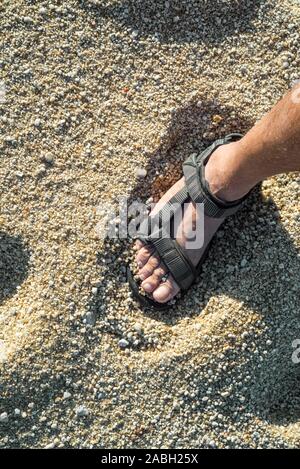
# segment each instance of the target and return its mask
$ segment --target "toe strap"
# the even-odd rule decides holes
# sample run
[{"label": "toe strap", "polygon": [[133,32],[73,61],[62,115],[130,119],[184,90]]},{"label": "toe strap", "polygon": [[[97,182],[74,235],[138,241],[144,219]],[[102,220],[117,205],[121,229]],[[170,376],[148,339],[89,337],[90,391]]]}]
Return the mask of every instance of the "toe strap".
[{"label": "toe strap", "polygon": [[149,236],[148,241],[153,244],[163,262],[166,266],[174,278],[179,287],[183,290],[187,290],[191,285],[194,281],[196,276],[196,271],[194,267],[178,243],[174,240],[170,238],[161,236],[163,237],[152,239]]},{"label": "toe strap", "polygon": [[182,291],[187,290],[195,280],[197,274],[193,265],[185,253],[176,240],[171,238],[169,230],[170,228],[169,222],[174,218],[175,213],[182,210],[182,205],[186,202],[190,200],[186,185],[181,190],[177,192],[153,218],[147,217],[140,225],[138,234],[138,238],[145,243],[152,245]]}]

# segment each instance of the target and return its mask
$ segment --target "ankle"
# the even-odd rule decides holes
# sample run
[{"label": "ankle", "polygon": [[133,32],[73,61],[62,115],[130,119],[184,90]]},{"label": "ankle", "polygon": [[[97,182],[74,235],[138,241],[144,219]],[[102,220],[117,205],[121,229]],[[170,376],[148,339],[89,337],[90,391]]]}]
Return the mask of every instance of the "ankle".
[{"label": "ankle", "polygon": [[229,202],[237,200],[241,198],[248,193],[251,188],[257,183],[251,180],[245,172],[241,163],[239,142],[235,142],[229,144],[223,145],[214,151],[206,165],[205,170],[205,178],[209,185],[212,194],[221,199]]}]

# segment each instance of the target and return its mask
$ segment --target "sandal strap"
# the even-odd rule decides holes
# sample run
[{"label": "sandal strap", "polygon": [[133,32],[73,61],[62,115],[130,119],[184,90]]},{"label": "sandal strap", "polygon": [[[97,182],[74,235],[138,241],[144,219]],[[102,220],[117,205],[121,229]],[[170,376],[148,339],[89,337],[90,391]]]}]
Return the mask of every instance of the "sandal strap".
[{"label": "sandal strap", "polygon": [[162,261],[165,265],[170,273],[174,278],[179,287],[183,290],[187,290],[191,285],[194,281],[196,277],[196,270],[193,265],[177,242],[169,237],[164,237],[162,231],[162,235],[160,238],[152,239],[147,240],[152,243],[159,255]]},{"label": "sandal strap", "polygon": [[147,217],[141,225],[138,234],[138,238],[144,242],[153,246],[157,252],[160,258],[174,278],[179,287],[183,290],[187,290],[194,281],[196,276],[196,271],[193,265],[176,240],[172,239],[166,228],[166,224],[171,229],[171,220],[177,211],[182,209],[182,205],[190,199],[186,185],[181,190],[176,193],[152,219],[151,224],[151,217]]},{"label": "sandal strap", "polygon": [[224,138],[216,140],[212,145],[202,152],[199,156],[192,155],[183,163],[183,170],[188,191],[191,198],[195,203],[204,203],[204,214],[213,218],[225,218],[233,214],[239,210],[243,203],[248,197],[249,193],[240,199],[232,202],[227,202],[220,199],[213,195],[210,190],[204,175],[206,164],[212,154],[219,146],[231,143],[240,139],[243,135],[236,133],[228,135]]},{"label": "sandal strap", "polygon": [[137,236],[140,239],[145,242],[146,242],[151,233],[151,238],[156,238],[160,236],[160,231],[164,224],[170,226],[171,219],[177,212],[182,210],[182,205],[190,199],[190,197],[186,186],[185,186],[175,194],[163,207],[154,217],[147,216],[141,223],[139,229]]},{"label": "sandal strap", "polygon": [[224,138],[216,141],[198,156],[193,155],[186,160],[183,165],[183,170],[186,182],[185,186],[172,197],[154,217],[147,216],[142,222],[139,229],[138,238],[145,243],[154,247],[160,258],[176,281],[181,290],[187,290],[195,280],[197,275],[197,271],[181,247],[166,228],[174,229],[171,225],[178,210],[182,210],[183,203],[192,199],[195,203],[204,203],[204,213],[210,217],[217,218],[221,217],[224,218],[231,215],[237,211],[249,194],[238,200],[233,202],[226,202],[219,199],[212,194],[206,181],[204,175],[205,166],[209,158],[215,149],[222,145],[230,143],[238,140],[243,136],[240,134],[230,134]]}]

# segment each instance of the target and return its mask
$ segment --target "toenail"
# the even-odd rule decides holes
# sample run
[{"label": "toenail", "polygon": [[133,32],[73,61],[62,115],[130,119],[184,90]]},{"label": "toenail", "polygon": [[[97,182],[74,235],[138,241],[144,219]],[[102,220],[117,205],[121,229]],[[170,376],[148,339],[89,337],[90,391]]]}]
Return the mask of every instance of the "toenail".
[{"label": "toenail", "polygon": [[144,274],[140,274],[139,276],[141,280],[145,280],[146,279],[146,275]]},{"label": "toenail", "polygon": [[162,285],[157,289],[157,293],[159,293],[159,295],[165,296],[170,294],[169,287],[165,285]]},{"label": "toenail", "polygon": [[150,283],[145,283],[147,284],[143,285],[143,289],[146,291],[151,291],[152,287]]},{"label": "toenail", "polygon": [[140,261],[138,261],[137,264],[140,269],[143,265],[144,264]]}]

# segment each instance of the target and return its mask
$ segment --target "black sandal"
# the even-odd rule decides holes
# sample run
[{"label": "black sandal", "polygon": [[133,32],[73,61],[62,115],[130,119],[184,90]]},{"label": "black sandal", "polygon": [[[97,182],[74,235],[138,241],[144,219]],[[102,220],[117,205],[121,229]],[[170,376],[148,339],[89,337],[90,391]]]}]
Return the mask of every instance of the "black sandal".
[{"label": "black sandal", "polygon": [[[153,217],[148,216],[141,224],[137,238],[146,244],[153,246],[156,252],[180,288],[182,293],[186,292],[195,281],[199,274],[204,261],[207,256],[211,241],[208,245],[197,266],[195,268],[181,247],[164,228],[162,221],[163,216],[165,221],[171,224],[176,208],[182,209],[183,204],[192,201],[203,204],[205,215],[214,218],[225,218],[237,212],[248,197],[252,190],[239,200],[232,202],[226,202],[219,199],[210,192],[209,186],[204,176],[205,165],[216,148],[222,145],[231,143],[240,139],[242,135],[238,133],[228,134],[225,138],[217,140],[198,156],[193,155],[186,160],[183,164],[183,171],[185,179],[185,186],[173,196],[159,212]],[[162,310],[168,309],[174,305],[174,298],[166,303],[158,303],[146,294],[140,294],[138,282],[137,284],[129,267],[127,273],[128,281],[134,297],[144,306]],[[151,219],[152,221],[152,229],[150,230]],[[153,230],[153,220],[155,225]]]}]

